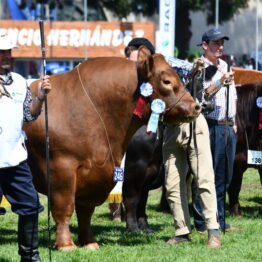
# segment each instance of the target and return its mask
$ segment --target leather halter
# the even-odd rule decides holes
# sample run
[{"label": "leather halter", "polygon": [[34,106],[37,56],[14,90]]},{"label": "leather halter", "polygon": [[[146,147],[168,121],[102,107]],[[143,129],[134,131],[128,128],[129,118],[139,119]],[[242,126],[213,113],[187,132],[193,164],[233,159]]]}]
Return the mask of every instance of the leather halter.
[{"label": "leather halter", "polygon": [[185,92],[181,94],[179,98],[172,104],[167,108],[165,110],[163,113],[163,115],[164,115],[171,111],[180,101],[185,95],[187,92],[186,90]]}]

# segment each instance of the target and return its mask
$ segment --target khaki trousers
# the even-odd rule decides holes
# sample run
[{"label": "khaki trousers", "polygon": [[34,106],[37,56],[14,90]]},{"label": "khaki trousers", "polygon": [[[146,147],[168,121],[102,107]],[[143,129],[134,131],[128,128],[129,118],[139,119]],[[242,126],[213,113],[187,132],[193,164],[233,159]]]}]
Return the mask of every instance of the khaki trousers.
[{"label": "khaki trousers", "polygon": [[193,136],[189,148],[187,144],[190,136],[190,124],[186,123],[175,126],[167,126],[164,132],[163,152],[163,156],[165,167],[165,184],[167,191],[167,197],[175,223],[175,235],[177,236],[187,234],[191,232],[191,228],[186,185],[186,179],[189,168],[189,166],[187,154],[188,154],[191,167],[201,201],[202,208],[205,219],[206,225],[208,229],[218,229],[219,225],[217,221],[217,206],[213,167],[210,146],[209,133],[208,126],[204,117],[201,113],[196,120],[196,139],[198,154],[195,150]]}]

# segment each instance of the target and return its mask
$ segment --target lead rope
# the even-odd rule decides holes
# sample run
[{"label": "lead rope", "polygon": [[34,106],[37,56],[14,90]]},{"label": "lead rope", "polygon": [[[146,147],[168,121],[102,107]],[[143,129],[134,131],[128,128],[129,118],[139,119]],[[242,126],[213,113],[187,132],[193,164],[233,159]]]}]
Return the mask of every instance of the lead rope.
[{"label": "lead rope", "polygon": [[[225,235],[226,232],[226,199],[227,185],[229,177],[229,168],[230,168],[228,148],[228,142],[229,130],[228,132],[229,124],[228,120],[229,118],[229,103],[230,85],[228,84],[224,84],[224,85],[226,88],[225,98],[226,100],[226,111],[225,118],[226,122],[225,127],[225,166],[224,185],[224,209],[223,220],[224,226],[223,231]],[[227,67],[227,72],[230,72],[230,66],[228,62]]]},{"label": "lead rope", "polygon": [[247,147],[248,151],[249,149],[249,144],[247,135],[246,128],[245,129],[245,135]]},{"label": "lead rope", "polygon": [[[190,173],[193,174],[193,170],[192,166],[190,162],[190,158],[189,154],[191,141],[193,140],[194,149],[196,154],[197,160],[197,165],[196,174],[194,175],[194,182],[196,186],[197,184],[196,180],[195,178],[198,177],[199,173],[199,155],[197,143],[196,130],[196,120],[195,120],[189,124],[189,137],[187,145],[187,149],[186,152],[189,169]],[[190,84],[191,94],[193,97],[195,101],[196,98],[196,93],[195,80],[194,82],[195,76],[193,76]],[[192,201],[193,203],[192,202],[193,207],[196,212],[200,216],[204,219],[203,214],[200,213],[196,207],[195,202],[196,201]],[[197,199],[201,202],[200,197],[199,191],[197,188],[196,197],[195,199]],[[202,84],[203,86],[204,81],[203,80]],[[191,184],[192,186],[192,181]]]},{"label": "lead rope", "polygon": [[79,70],[79,68],[80,64],[76,67],[78,74],[81,85],[82,88],[85,94],[88,98],[93,108],[97,114],[101,121],[105,131],[106,137],[108,144],[109,149],[111,157],[114,167],[115,167],[115,163],[112,151],[111,145],[109,139],[108,133],[104,122],[100,114],[94,104],[92,100],[84,87]]},{"label": "lead rope", "polygon": [[[206,67],[204,67],[203,72],[203,82],[202,83],[203,87],[202,98],[202,103],[204,101],[205,97],[205,90],[204,86],[206,75]],[[216,218],[219,225],[219,220],[218,209],[216,213]],[[212,163],[212,167],[213,169],[213,165]],[[208,128],[209,130],[209,127]]]},{"label": "lead rope", "polygon": [[202,104],[205,98],[205,90],[204,86],[205,80],[206,70],[205,66],[203,70],[202,85],[202,98],[201,102]]}]

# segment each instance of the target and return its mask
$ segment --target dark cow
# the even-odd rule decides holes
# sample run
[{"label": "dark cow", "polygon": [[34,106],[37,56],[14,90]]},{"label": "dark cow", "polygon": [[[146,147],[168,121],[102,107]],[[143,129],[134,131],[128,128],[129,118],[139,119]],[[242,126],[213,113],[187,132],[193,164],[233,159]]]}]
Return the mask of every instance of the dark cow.
[{"label": "dark cow", "polygon": [[238,101],[237,104],[237,114],[236,118],[237,126],[237,145],[234,164],[234,171],[232,181],[228,190],[229,200],[229,210],[232,215],[240,216],[241,214],[239,200],[239,195],[241,188],[243,174],[248,167],[254,167],[258,169],[260,176],[261,182],[262,184],[262,166],[256,165],[252,166],[247,164],[247,149],[262,151],[262,130],[258,128],[259,118],[259,109],[256,104],[256,98],[262,96],[262,82],[256,82],[237,86]]},{"label": "dark cow", "polygon": [[[78,221],[78,241],[81,246],[95,250],[99,247],[92,234],[90,224],[95,207],[103,203],[114,186],[113,175],[114,166],[120,166],[121,160],[133,135],[137,129],[147,122],[151,114],[150,106],[153,99],[159,98],[165,101],[167,112],[164,116],[164,120],[171,124],[175,124],[181,121],[192,121],[199,113],[199,107],[183,86],[177,75],[167,63],[162,55],[156,54],[151,56],[146,48],[142,47],[139,51],[139,61],[136,63],[123,58],[97,58],[91,59],[79,65],[70,72],[51,76],[51,81],[53,89],[48,98],[49,104],[49,128],[52,183],[51,206],[52,215],[56,223],[56,240],[55,244],[58,249],[68,249],[75,248],[69,229],[70,219],[75,209]],[[28,138],[29,163],[34,175],[34,182],[39,192],[47,194],[47,181],[44,146],[44,119],[42,115],[36,122],[28,124],[25,128]],[[139,95],[139,87],[142,82],[149,82],[153,87],[153,95],[148,98],[144,110],[142,120],[133,114]],[[35,94],[37,82],[34,82],[31,86]]]},{"label": "dark cow", "polygon": [[159,126],[157,134],[146,135],[146,126],[142,126],[136,133],[132,139],[126,153],[125,168],[125,178],[123,184],[123,191],[122,189],[123,201],[126,212],[126,225],[127,231],[134,232],[141,230],[148,233],[152,232],[148,225],[146,211],[146,206],[149,190],[155,189],[163,185],[164,179],[164,168],[162,156],[163,126]]}]

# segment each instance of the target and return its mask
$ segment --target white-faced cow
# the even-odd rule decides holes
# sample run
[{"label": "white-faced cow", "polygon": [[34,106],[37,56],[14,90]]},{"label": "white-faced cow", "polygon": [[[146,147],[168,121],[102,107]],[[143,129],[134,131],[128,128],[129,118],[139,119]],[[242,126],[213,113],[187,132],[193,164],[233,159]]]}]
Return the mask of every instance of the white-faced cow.
[{"label": "white-faced cow", "polygon": [[[177,75],[167,63],[162,55],[156,54],[151,56],[146,48],[142,47],[139,51],[139,61],[135,63],[126,59],[113,57],[91,59],[79,65],[70,72],[51,76],[52,91],[48,97],[50,149],[52,183],[51,188],[51,211],[56,224],[56,248],[61,249],[75,248],[69,229],[70,219],[75,209],[78,221],[78,241],[81,246],[92,249],[97,249],[98,245],[95,241],[91,231],[90,223],[95,207],[102,204],[107,198],[115,183],[113,179],[113,170],[115,166],[120,166],[121,160],[133,135],[137,129],[147,122],[151,114],[150,105],[154,99],[159,98],[165,102],[167,111],[163,116],[165,121],[171,124],[186,121],[191,121],[198,116],[200,108],[183,86]],[[47,182],[44,137],[44,117],[42,116],[33,123],[28,124],[25,128],[28,138],[29,163],[34,176],[34,182],[39,192],[47,194]],[[153,94],[146,99],[146,104],[141,119],[133,114],[140,94],[138,89],[142,82],[149,82],[153,88]],[[37,85],[35,81],[30,87],[35,91]]]}]

